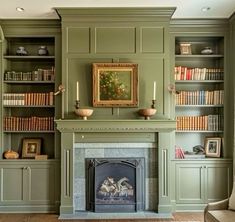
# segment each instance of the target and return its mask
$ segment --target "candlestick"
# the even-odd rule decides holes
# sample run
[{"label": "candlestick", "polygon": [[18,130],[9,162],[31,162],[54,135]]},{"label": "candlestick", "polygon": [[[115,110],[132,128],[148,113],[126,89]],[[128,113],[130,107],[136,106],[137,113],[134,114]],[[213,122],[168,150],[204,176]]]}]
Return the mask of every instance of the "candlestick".
[{"label": "candlestick", "polygon": [[156,100],[156,81],[154,81],[153,90],[153,100]]},{"label": "candlestick", "polygon": [[157,100],[152,100],[152,103],[151,108],[154,109],[155,109],[156,101]]},{"label": "candlestick", "polygon": [[76,100],[75,103],[75,108],[78,109],[80,108],[80,100]]},{"label": "candlestick", "polygon": [[77,81],[76,94],[76,100],[79,101],[79,82]]}]

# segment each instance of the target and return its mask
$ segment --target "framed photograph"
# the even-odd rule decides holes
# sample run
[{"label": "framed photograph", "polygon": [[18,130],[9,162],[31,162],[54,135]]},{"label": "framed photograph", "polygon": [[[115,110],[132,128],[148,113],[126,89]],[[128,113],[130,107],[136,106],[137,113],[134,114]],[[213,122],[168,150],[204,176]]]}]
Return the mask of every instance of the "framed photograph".
[{"label": "framed photograph", "polygon": [[192,54],[191,48],[191,44],[189,43],[180,43],[180,54],[183,55],[188,55]]},{"label": "framed photograph", "polygon": [[205,150],[206,156],[211,157],[220,157],[221,147],[221,138],[219,137],[214,137],[210,138],[206,138],[205,141]]},{"label": "framed photograph", "polygon": [[130,63],[93,63],[93,106],[96,107],[138,107],[138,64]]},{"label": "framed photograph", "polygon": [[40,155],[41,153],[41,139],[39,138],[25,138],[24,140],[23,138],[22,154],[22,158],[35,158],[36,155]]}]

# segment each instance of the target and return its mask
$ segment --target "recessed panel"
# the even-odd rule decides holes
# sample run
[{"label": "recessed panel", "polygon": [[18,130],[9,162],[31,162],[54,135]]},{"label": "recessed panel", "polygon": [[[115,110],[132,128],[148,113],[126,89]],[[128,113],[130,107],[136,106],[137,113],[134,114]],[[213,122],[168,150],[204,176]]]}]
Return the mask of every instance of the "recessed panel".
[{"label": "recessed panel", "polygon": [[69,27],[68,29],[67,27],[67,52],[70,53],[89,53],[90,51],[90,30],[88,27],[74,28]]},{"label": "recessed panel", "polygon": [[177,179],[177,185],[176,198],[178,203],[182,202],[186,203],[195,202],[199,203],[202,201],[203,195],[203,191],[201,186],[202,182],[201,179],[202,177],[201,172],[201,168],[200,166],[192,167],[179,167],[176,175]]},{"label": "recessed panel", "polygon": [[207,181],[208,181],[207,185],[207,189],[208,191],[207,196],[208,200],[213,201],[217,201],[223,199],[228,198],[228,186],[229,182],[228,177],[229,179],[229,174],[228,167],[226,166],[219,166],[217,167],[208,167],[207,170]]},{"label": "recessed panel", "polygon": [[22,168],[4,168],[2,174],[3,172],[2,180],[3,178],[2,185],[2,189],[1,191],[3,195],[3,201],[22,201],[23,199],[23,174]]},{"label": "recessed panel", "polygon": [[[50,182],[53,181],[53,176],[54,175],[50,174],[50,169],[46,168],[41,168],[41,167],[39,168],[35,168],[31,169],[32,173],[31,174],[31,194],[30,199],[33,201],[50,201],[51,197],[53,197],[53,195],[52,191],[54,191],[55,190],[50,187],[55,185]],[[40,181],[39,179],[40,177]]]},{"label": "recessed panel", "polygon": [[163,27],[147,27],[141,29],[141,37],[142,41],[141,42],[142,46],[141,48],[142,53],[163,53],[164,51],[164,31]]},{"label": "recessed panel", "polygon": [[131,27],[124,27],[116,28],[107,27],[103,28],[96,28],[95,34],[96,33],[95,39],[95,43],[96,53],[135,53],[136,38],[135,37],[135,28]]}]

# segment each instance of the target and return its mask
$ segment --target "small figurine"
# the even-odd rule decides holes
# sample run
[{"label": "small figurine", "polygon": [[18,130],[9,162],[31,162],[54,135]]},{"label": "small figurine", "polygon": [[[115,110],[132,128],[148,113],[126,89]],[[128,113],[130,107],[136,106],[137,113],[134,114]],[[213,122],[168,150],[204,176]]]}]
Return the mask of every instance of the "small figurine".
[{"label": "small figurine", "polygon": [[46,46],[40,46],[38,50],[38,55],[43,56],[44,56],[48,55],[48,51]]},{"label": "small figurine", "polygon": [[21,46],[20,45],[16,51],[16,55],[26,56],[28,53],[25,48],[26,47]]},{"label": "small figurine", "polygon": [[213,54],[213,51],[210,47],[206,47],[201,50],[201,54],[208,55]]}]

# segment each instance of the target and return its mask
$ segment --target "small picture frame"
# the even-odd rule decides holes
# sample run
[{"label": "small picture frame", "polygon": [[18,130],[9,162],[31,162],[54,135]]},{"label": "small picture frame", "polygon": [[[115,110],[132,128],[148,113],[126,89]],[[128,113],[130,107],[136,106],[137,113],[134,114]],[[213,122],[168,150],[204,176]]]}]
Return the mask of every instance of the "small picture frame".
[{"label": "small picture frame", "polygon": [[22,153],[22,158],[35,158],[36,155],[40,155],[41,153],[41,145],[42,141],[41,138],[25,138],[24,140],[23,138]]},{"label": "small picture frame", "polygon": [[221,151],[221,138],[219,137],[212,137],[210,138],[206,138],[205,141],[205,152],[207,157],[220,157]]},{"label": "small picture frame", "polygon": [[191,55],[192,54],[191,45],[190,43],[180,43],[180,54],[183,55]]}]

